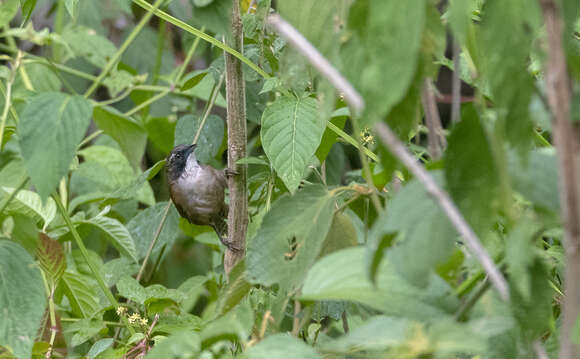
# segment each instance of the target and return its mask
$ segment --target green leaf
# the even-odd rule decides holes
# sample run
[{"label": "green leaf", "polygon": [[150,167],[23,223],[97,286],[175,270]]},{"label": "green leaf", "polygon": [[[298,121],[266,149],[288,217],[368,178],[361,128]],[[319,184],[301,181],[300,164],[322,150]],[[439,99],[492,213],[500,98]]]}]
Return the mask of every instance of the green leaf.
[{"label": "green leaf", "polygon": [[481,234],[486,233],[491,223],[494,219],[495,207],[497,206],[499,181],[497,171],[492,152],[486,133],[474,110],[464,113],[462,120],[455,126],[448,140],[448,147],[445,153],[445,177],[448,190],[462,213],[477,233]]},{"label": "green leaf", "polygon": [[[316,155],[320,162],[325,160],[331,150],[332,146],[335,144],[339,134],[327,127],[324,132],[319,146],[316,151]],[[339,116],[331,118],[330,122],[334,124],[337,127],[342,130],[346,124],[347,116]]]},{"label": "green leaf", "polygon": [[45,275],[48,283],[52,286],[58,283],[66,268],[66,264],[65,260],[64,251],[60,242],[52,239],[43,233],[39,233],[40,242],[36,252],[40,266]]},{"label": "green leaf", "polygon": [[291,1],[283,1],[278,4],[277,9],[281,16],[289,22],[317,48],[327,57],[335,50],[339,43],[337,38],[340,32],[336,31],[331,31],[340,20],[340,17],[343,13],[341,6],[345,6],[339,1],[330,1],[304,0],[299,2]]},{"label": "green leaf", "polygon": [[514,154],[509,155],[509,170],[513,183],[514,189],[523,195],[535,205],[541,208],[551,210],[554,214],[558,215],[560,210],[560,205],[558,185],[558,173],[555,150],[553,149],[537,149],[530,152],[526,162]]},{"label": "green leaf", "polygon": [[73,333],[69,343],[71,347],[77,346],[84,343],[90,339],[94,337],[102,330],[106,328],[102,320],[85,318],[73,323],[66,327],[63,333]]},{"label": "green leaf", "polygon": [[[451,252],[457,235],[445,215],[426,192],[423,185],[414,179],[403,187],[388,204],[386,209],[375,223],[369,236],[370,250],[372,259],[368,263],[370,274],[370,278],[374,278],[384,247],[381,243],[385,234],[399,233],[398,238],[400,243],[387,250],[389,259],[400,274],[415,285],[422,287],[427,285],[431,274],[437,265],[446,260]],[[440,173],[434,172],[433,175],[438,183],[442,184]]]},{"label": "green leaf", "polygon": [[504,119],[506,138],[522,153],[531,146],[533,138],[533,124],[529,115],[529,105],[532,94],[535,90],[534,81],[527,71],[533,36],[541,25],[541,18],[538,3],[525,0],[513,0],[508,2],[500,0],[486,1],[480,28],[480,36],[478,42],[482,63],[482,73],[491,90],[492,96],[497,108],[504,111],[505,115],[500,112],[500,116]]},{"label": "green leaf", "polygon": [[247,268],[250,282],[268,286],[278,283],[283,287],[289,289],[294,286],[299,286],[305,276],[307,271],[314,262],[320,251],[324,240],[332,222],[335,199],[323,186],[312,185],[306,187],[292,196],[286,196],[275,202],[270,212],[266,214],[256,236],[248,245],[247,262]]},{"label": "green leaf", "polygon": [[0,240],[0,311],[2,318],[0,322],[0,345],[10,348],[17,358],[30,358],[32,349],[46,305],[46,300],[43,282],[40,271],[34,263],[34,259],[18,244],[5,240]]},{"label": "green leaf", "polygon": [[23,110],[18,126],[20,150],[30,177],[40,196],[44,201],[54,191],[60,180],[68,171],[78,145],[82,139],[89,125],[92,110],[90,102],[81,96],[70,96],[63,93],[48,92],[34,96]]},{"label": "green leaf", "polygon": [[122,276],[127,275],[133,275],[137,273],[139,269],[139,264],[134,262],[126,257],[119,257],[121,258],[116,258],[109,261],[104,264],[101,271],[101,275],[109,287],[113,286],[119,281]]},{"label": "green leaf", "polygon": [[344,336],[332,341],[326,343],[322,346],[322,350],[329,352],[351,354],[361,351],[382,351],[390,348],[394,348],[408,344],[411,336],[418,333],[412,333],[411,329],[415,326],[420,326],[419,323],[411,321],[405,318],[394,318],[382,316],[378,316],[370,319],[361,326]]},{"label": "green leaf", "polygon": [[[130,199],[134,197],[142,188],[145,183],[153,178],[164,168],[165,164],[165,159],[164,159],[157,162],[151,167],[138,176],[132,183],[125,185],[109,195],[114,198],[126,199]],[[154,203],[146,203],[152,205]]]},{"label": "green leaf", "polygon": [[325,127],[325,123],[318,113],[316,100],[308,97],[302,99],[291,97],[281,97],[267,107],[262,116],[261,140],[265,152],[276,171],[292,194],[296,191],[304,175],[306,168],[320,143]]},{"label": "green leaf", "polygon": [[506,262],[509,268],[509,279],[511,284],[512,290],[517,290],[524,300],[529,301],[532,295],[531,288],[530,268],[534,263],[537,258],[534,247],[534,240],[540,233],[540,225],[536,223],[532,220],[527,218],[523,218],[512,231],[506,241]]},{"label": "green leaf", "polygon": [[137,253],[134,240],[126,227],[116,219],[104,216],[105,215],[99,215],[80,223],[91,225],[96,227],[106,234],[107,238],[120,253],[130,258],[135,262],[138,262]]},{"label": "green leaf", "polygon": [[[60,91],[62,86],[62,82],[49,65],[42,64],[38,63],[31,63],[23,65],[25,70],[29,77],[29,78],[34,79],[34,89],[37,93],[44,92],[49,92]],[[19,76],[15,81],[15,87],[18,86],[23,89],[26,88],[23,82]]]},{"label": "green leaf", "polygon": [[21,1],[22,5],[23,24],[27,22],[28,22],[32,13],[35,8],[37,1],[38,0],[23,0],[25,1]]},{"label": "green leaf", "polygon": [[455,36],[461,44],[466,44],[468,33],[472,23],[472,13],[475,9],[475,0],[451,0],[449,3],[449,22],[450,26],[453,31]]},{"label": "green leaf", "polygon": [[[134,185],[138,177],[126,158],[121,152],[114,148],[106,146],[93,145],[78,152],[85,160],[73,174],[71,181],[71,187],[79,192],[92,193],[90,192],[114,193],[126,187]],[[135,193],[136,199],[146,204],[153,205],[155,201],[153,193],[149,184],[144,181]]]},{"label": "green leaf", "polygon": [[[56,204],[52,198],[48,198],[45,204],[43,206],[40,196],[34,192],[26,190],[20,190],[5,209],[6,213],[19,214],[33,218],[37,221],[42,220],[44,229],[48,226],[56,216]],[[6,187],[2,187],[0,191],[2,197],[10,195],[15,189]]]},{"label": "green leaf", "polygon": [[[210,163],[217,154],[222,144],[224,137],[225,127],[223,119],[216,115],[210,114],[206,120],[197,141],[197,146],[195,150],[196,158],[203,163]],[[182,144],[191,144],[193,141],[201,123],[201,117],[196,115],[189,114],[182,117],[178,120],[175,130],[175,145]]]},{"label": "green leaf", "polygon": [[73,19],[76,18],[77,11],[79,0],[66,0],[65,3],[66,8],[69,14]]},{"label": "green leaf", "polygon": [[113,108],[108,107],[95,107],[93,111],[94,120],[98,127],[114,139],[120,146],[122,151],[128,159],[133,168],[139,168],[141,163],[141,159],[144,153],[147,139],[147,135],[142,124],[136,122],[130,118],[125,116]]},{"label": "green leaf", "polygon": [[203,71],[205,72],[193,73],[192,72],[192,76],[188,76],[184,83],[181,87],[181,91],[186,91],[196,86],[208,73],[207,71]]},{"label": "green leaf", "polygon": [[112,346],[114,339],[112,338],[104,338],[106,339],[101,339],[94,343],[90,350],[89,351],[86,355],[87,359],[94,359],[100,354],[110,347]]},{"label": "green leaf", "polygon": [[7,25],[17,13],[19,6],[19,0],[4,0],[0,5],[0,27],[3,27]]},{"label": "green leaf", "polygon": [[425,1],[421,0],[400,1],[396,0],[369,0],[366,36],[363,40],[366,47],[368,63],[363,67],[349,70],[360,72],[360,84],[367,106],[368,113],[372,115],[371,120],[377,119],[389,113],[394,106],[403,99],[415,75],[425,20],[426,6]]},{"label": "green leaf", "polygon": [[249,348],[246,354],[248,359],[268,359],[272,358],[287,359],[299,358],[308,359],[319,359],[321,358],[312,347],[300,340],[287,334],[278,334],[269,336],[256,345]]},{"label": "green leaf", "polygon": [[357,234],[355,229],[349,216],[341,212],[339,212],[334,214],[332,224],[327,234],[320,252],[320,257],[324,256],[344,248],[353,247],[358,245]]},{"label": "green leaf", "polygon": [[95,299],[97,296],[93,288],[87,285],[87,277],[80,274],[74,273],[69,271],[65,271],[61,278],[62,289],[69,301],[72,311],[76,316],[84,318],[91,318],[95,312],[99,309],[99,305]]},{"label": "green leaf", "polygon": [[175,129],[176,125],[175,121],[171,120],[167,117],[154,117],[148,119],[145,124],[146,129],[150,140],[155,146],[159,150],[164,154],[168,154],[173,147]]},{"label": "green leaf", "polygon": [[446,283],[435,274],[431,274],[428,288],[418,288],[402,279],[393,265],[386,260],[382,261],[378,270],[376,284],[372,283],[368,277],[365,264],[366,260],[365,249],[360,247],[342,250],[323,257],[310,268],[303,285],[301,300],[346,300],[358,302],[369,306],[386,314],[424,321],[425,320],[449,315],[457,309],[457,300],[449,295],[450,289]]},{"label": "green leaf", "polygon": [[208,322],[202,329],[201,334],[202,344],[202,348],[206,349],[210,347],[214,344],[221,341],[239,342],[243,343],[247,341],[252,331],[254,322],[254,313],[249,301],[244,301],[233,310],[229,312],[225,315],[213,321]]},{"label": "green leaf", "polygon": [[147,298],[147,293],[145,289],[137,280],[130,276],[126,275],[121,278],[117,283],[117,289],[119,293],[122,297],[126,298],[139,304],[143,304]]},{"label": "green leaf", "polygon": [[198,357],[199,353],[201,350],[201,342],[199,333],[187,330],[175,333],[166,338],[163,339],[156,344],[150,352],[146,355],[145,359],[164,359],[168,358],[181,359],[185,359]]},{"label": "green leaf", "polygon": [[244,298],[249,292],[252,286],[247,280],[246,276],[247,276],[245,269],[245,260],[241,260],[230,271],[227,284],[223,291],[220,293],[216,310],[216,315],[219,316],[228,312]]},{"label": "green leaf", "polygon": [[[135,240],[137,251],[137,255],[140,260],[144,258],[160,222],[167,203],[168,202],[159,202],[154,206],[147,208],[129,221],[127,228]],[[165,254],[171,249],[178,235],[178,222],[179,216],[173,204],[169,210],[167,218],[156,244],[153,249],[152,254],[152,258],[156,258],[159,254],[161,249],[165,247]]]}]

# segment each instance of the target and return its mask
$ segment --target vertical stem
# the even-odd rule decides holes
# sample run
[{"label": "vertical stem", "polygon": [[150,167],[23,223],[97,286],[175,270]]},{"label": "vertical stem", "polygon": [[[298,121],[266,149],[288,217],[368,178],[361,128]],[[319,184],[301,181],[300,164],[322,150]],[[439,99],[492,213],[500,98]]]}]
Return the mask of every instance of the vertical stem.
[{"label": "vertical stem", "polygon": [[461,84],[460,75],[461,71],[460,58],[461,48],[457,40],[453,38],[453,64],[454,66],[452,76],[452,98],[451,119],[452,123],[456,123],[460,120],[461,88]]},{"label": "vertical stem", "polygon": [[[248,220],[247,207],[247,164],[236,164],[239,159],[246,157],[246,144],[247,140],[246,127],[245,86],[241,63],[236,57],[227,52],[225,55],[226,75],[227,117],[228,137],[228,168],[233,169],[237,174],[229,177],[228,182],[230,197],[230,202],[228,218],[228,239],[233,248],[239,248],[238,252],[226,249],[224,261],[224,269],[227,274],[239,260],[245,256],[245,244]],[[229,41],[232,48],[241,53],[243,49],[243,29],[241,20],[239,0],[232,0],[232,18],[231,25],[232,33]]]},{"label": "vertical stem", "polygon": [[552,0],[539,0],[546,29],[548,52],[548,57],[545,70],[546,92],[552,113],[552,124],[555,147],[557,151],[560,183],[560,196],[561,216],[564,226],[565,263],[565,294],[562,313],[563,317],[560,342],[560,359],[580,358],[580,348],[574,343],[573,338],[574,327],[580,314],[580,221],[580,159],[580,129],[571,122],[571,86],[567,68],[563,44],[563,30],[564,26],[561,14],[561,10],[556,2]]},{"label": "vertical stem", "polygon": [[433,84],[431,78],[425,78],[423,83],[421,99],[425,115],[425,120],[428,130],[428,148],[430,156],[434,160],[439,160],[446,145],[446,141],[443,132],[440,118],[433,90]]}]

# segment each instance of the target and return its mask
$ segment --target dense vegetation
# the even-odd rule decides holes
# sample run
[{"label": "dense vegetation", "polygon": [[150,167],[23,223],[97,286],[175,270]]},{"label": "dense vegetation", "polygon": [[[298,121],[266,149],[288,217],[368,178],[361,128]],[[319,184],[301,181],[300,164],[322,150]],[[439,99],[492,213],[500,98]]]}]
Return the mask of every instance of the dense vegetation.
[{"label": "dense vegetation", "polygon": [[[242,1],[243,55],[232,49],[232,0],[3,0],[0,4],[0,284],[0,357],[173,358],[347,358],[526,358],[545,353],[557,358],[561,343],[580,343],[580,324],[564,316],[565,222],[561,217],[557,158],[554,143],[550,87],[544,85],[553,54],[546,12],[554,3],[563,25],[563,43],[572,90],[571,121],[577,121],[580,108],[580,6],[576,0],[470,0],[440,1],[428,0]],[[247,168],[248,210],[246,257],[224,272],[224,248],[210,227],[194,226],[181,218],[169,200],[164,168],[166,154],[177,144],[195,143],[198,160],[220,169],[227,166],[226,80],[224,52],[243,62],[246,106],[247,156],[236,164]],[[309,63],[299,45],[293,46],[267,23],[271,10],[281,15],[309,40],[361,94],[365,108]],[[384,140],[385,124],[389,126],[415,158],[408,164]],[[455,211],[443,208],[434,188],[444,188],[456,205]],[[428,187],[414,167],[422,168],[436,186]],[[448,217],[460,212],[468,225],[463,228]],[[473,250],[473,240],[484,245],[482,251]],[[580,312],[572,303],[567,313]]]}]

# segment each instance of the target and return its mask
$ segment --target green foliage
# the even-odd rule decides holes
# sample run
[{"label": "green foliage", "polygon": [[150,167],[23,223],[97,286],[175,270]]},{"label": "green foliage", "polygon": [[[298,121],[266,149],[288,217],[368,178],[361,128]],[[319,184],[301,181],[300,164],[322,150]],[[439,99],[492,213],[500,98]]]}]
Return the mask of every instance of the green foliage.
[{"label": "green foliage", "polygon": [[46,297],[42,277],[38,268],[34,263],[32,256],[28,253],[18,244],[5,240],[0,240],[0,294],[0,306],[2,310],[2,322],[0,326],[0,344],[9,348],[16,357],[30,357],[31,352],[46,304]]},{"label": "green foliage", "polygon": [[311,98],[301,98],[281,97],[267,107],[262,116],[261,138],[264,150],[272,165],[291,193],[296,191],[304,175],[305,170],[320,143],[324,130],[324,123],[316,111],[317,106],[315,100]]},{"label": "green foliage", "polygon": [[[541,342],[552,357],[558,352],[563,319],[564,230],[560,214],[559,180],[544,79],[548,45],[537,2],[521,0],[434,0],[240,1],[244,31],[243,51],[235,52],[221,40],[231,38],[231,0],[162,1],[126,0],[89,1],[49,0],[0,0],[0,282],[0,357],[178,358],[528,358]],[[196,143],[196,159],[218,169],[225,168],[228,149],[224,51],[242,60],[246,94],[247,156],[237,163],[248,167],[248,231],[245,258],[224,274],[224,249],[211,227],[188,224],[169,201],[164,161],[174,145]],[[432,193],[382,144],[372,125],[387,123],[416,160],[452,199],[508,282],[510,300],[504,302]],[[273,10],[299,30],[344,76],[363,97],[366,109],[355,119],[346,99],[283,37],[266,23]],[[563,0],[564,46],[573,91],[572,118],[577,121],[580,36],[577,0]],[[432,83],[443,128],[435,135],[444,137],[441,160],[433,160],[423,104],[427,83]],[[461,111],[458,123],[450,123],[452,37],[460,46]],[[580,338],[577,323],[573,340]]]},{"label": "green foliage", "polygon": [[61,93],[48,92],[34,96],[21,114],[18,128],[20,149],[29,175],[43,202],[55,189],[59,181],[67,172],[75,154],[76,147],[80,143],[89,124],[91,112],[91,105],[87,100],[79,96],[71,96]]}]

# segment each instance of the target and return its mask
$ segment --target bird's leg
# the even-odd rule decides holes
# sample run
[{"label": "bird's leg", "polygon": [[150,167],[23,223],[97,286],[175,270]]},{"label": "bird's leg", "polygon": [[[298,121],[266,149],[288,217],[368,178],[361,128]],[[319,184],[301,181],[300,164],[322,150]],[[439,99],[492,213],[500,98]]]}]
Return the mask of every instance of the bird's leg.
[{"label": "bird's leg", "polygon": [[236,246],[230,241],[227,239],[223,238],[220,236],[218,236],[221,242],[230,250],[234,252],[238,252],[242,251],[242,249]]},{"label": "bird's leg", "polygon": [[224,172],[227,178],[232,177],[239,174],[239,172],[234,169],[230,168],[226,168],[225,167]]}]

